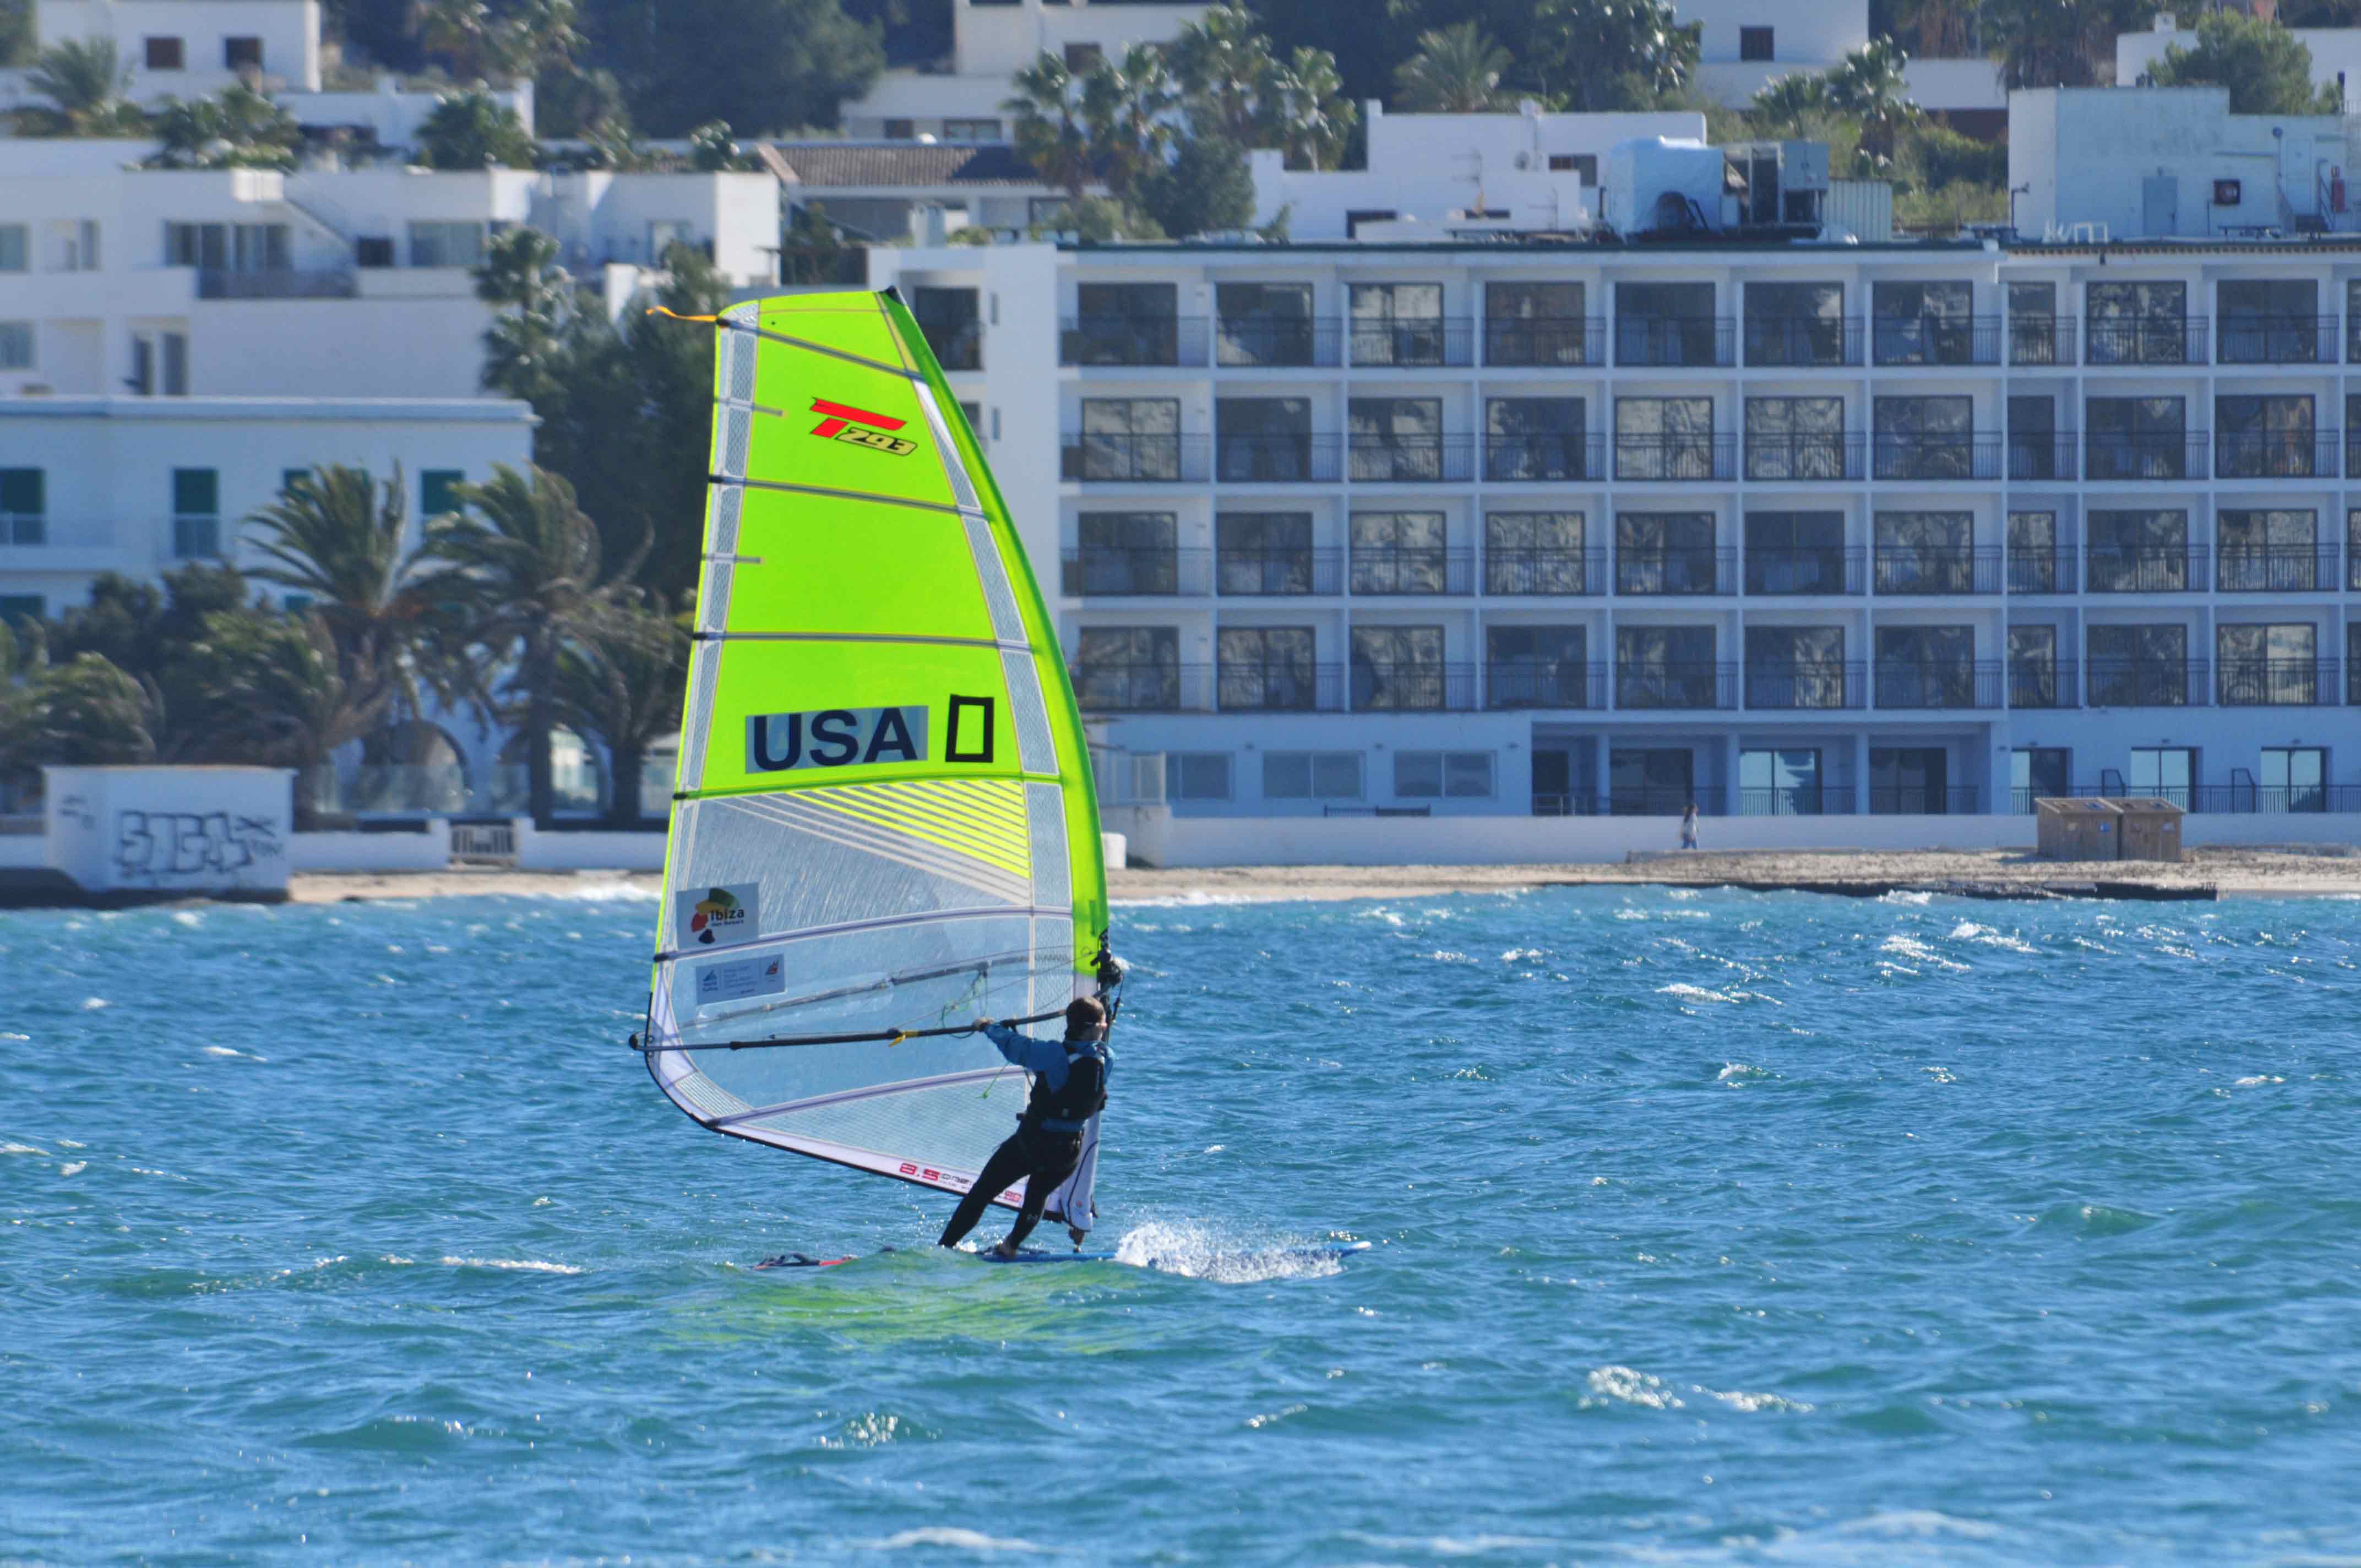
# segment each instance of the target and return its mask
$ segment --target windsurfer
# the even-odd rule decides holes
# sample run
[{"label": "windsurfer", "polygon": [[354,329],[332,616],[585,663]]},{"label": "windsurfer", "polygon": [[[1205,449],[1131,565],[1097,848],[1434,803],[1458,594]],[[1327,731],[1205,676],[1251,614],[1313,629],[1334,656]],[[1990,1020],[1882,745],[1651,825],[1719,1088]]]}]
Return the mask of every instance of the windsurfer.
[{"label": "windsurfer", "polygon": [[1013,1256],[1038,1223],[1051,1194],[1073,1174],[1083,1157],[1084,1132],[1104,1105],[1112,1058],[1105,1043],[1109,1022],[1106,1007],[1095,999],[1079,997],[1067,1007],[1063,1042],[1041,1041],[989,1020],[981,1021],[983,1032],[1007,1060],[1035,1075],[1030,1097],[1015,1133],[995,1150],[946,1225],[938,1245],[953,1248],[975,1226],[991,1200],[1021,1177],[1026,1182],[1026,1198],[1009,1234],[994,1250],[1002,1256]]}]

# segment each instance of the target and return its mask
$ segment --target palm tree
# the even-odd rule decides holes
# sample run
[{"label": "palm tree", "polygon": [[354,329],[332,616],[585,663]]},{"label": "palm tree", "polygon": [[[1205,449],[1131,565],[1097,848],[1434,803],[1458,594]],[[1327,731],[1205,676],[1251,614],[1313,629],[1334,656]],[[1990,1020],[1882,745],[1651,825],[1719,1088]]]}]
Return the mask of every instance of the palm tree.
[{"label": "palm tree", "polygon": [[1268,115],[1276,119],[1275,137],[1290,165],[1314,170],[1334,167],[1340,161],[1357,118],[1356,110],[1345,93],[1333,53],[1306,46],[1296,49],[1287,68],[1273,77],[1268,104]]},{"label": "palm tree", "polygon": [[1011,82],[1016,93],[1001,105],[1016,115],[1013,138],[1016,151],[1047,182],[1065,188],[1070,197],[1079,202],[1093,175],[1092,148],[1076,101],[1078,82],[1060,57],[1044,51],[1033,64],[1017,72]]},{"label": "palm tree", "polygon": [[428,50],[445,56],[455,79],[464,82],[480,77],[494,23],[488,7],[479,0],[429,0],[422,8],[417,23],[420,40]]},{"label": "palm tree", "polygon": [[1137,44],[1126,49],[1119,63],[1103,60],[1082,82],[1080,112],[1087,136],[1111,193],[1119,199],[1127,195],[1142,175],[1162,166],[1175,136],[1170,114],[1180,100],[1177,86],[1158,46]]},{"label": "palm tree", "polygon": [[406,545],[407,492],[400,471],[379,486],[361,468],[331,464],[292,477],[278,502],[249,516],[250,542],[262,561],[246,575],[306,597],[335,643],[341,674],[365,699],[399,696],[412,712],[419,707],[418,676],[430,608],[423,551]]},{"label": "palm tree", "polygon": [[336,749],[374,733],[390,711],[397,685],[374,666],[357,667],[351,651],[339,641],[322,609],[284,617],[245,611],[213,614],[203,637],[189,649],[190,684],[203,691],[211,729],[211,754],[245,762],[288,766],[297,771],[296,830],[312,830],[319,826],[320,783]]},{"label": "palm tree", "polygon": [[1862,148],[1882,159],[1892,159],[1901,128],[1918,120],[1922,112],[1908,96],[1905,73],[1908,57],[1890,37],[1881,37],[1848,55],[1827,74],[1826,100],[1829,108],[1861,122]]},{"label": "palm tree", "polygon": [[598,526],[578,506],[573,488],[559,476],[534,466],[528,476],[502,464],[489,483],[458,487],[462,510],[429,521],[425,552],[435,565],[424,586],[437,599],[450,668],[463,678],[481,712],[500,712],[499,690],[522,692],[528,775],[528,809],[536,826],[547,828],[555,809],[549,739],[555,727],[559,660],[566,646],[595,644],[615,633],[621,581],[628,578],[648,549],[647,539],[621,567],[608,572]]},{"label": "palm tree", "polygon": [[1420,34],[1418,53],[1395,70],[1404,107],[1415,111],[1463,114],[1486,113],[1504,105],[1498,89],[1501,76],[1510,63],[1510,56],[1470,20],[1444,28],[1429,30]]},{"label": "palm tree", "polygon": [[26,86],[51,102],[54,107],[29,112],[30,126],[37,134],[63,137],[123,137],[145,134],[145,121],[137,109],[120,97],[129,82],[130,68],[121,60],[113,38],[67,39],[43,51],[26,77]]},{"label": "palm tree", "polygon": [[1199,22],[1184,25],[1170,47],[1173,72],[1191,104],[1191,129],[1199,136],[1219,135],[1239,148],[1261,145],[1256,137],[1270,84],[1278,67],[1258,23],[1242,5],[1233,3],[1210,8]]},{"label": "palm tree", "polygon": [[626,600],[617,608],[614,623],[598,641],[563,648],[558,656],[555,696],[557,716],[569,729],[597,737],[608,749],[612,774],[609,816],[609,825],[621,830],[638,828],[642,815],[641,776],[643,761],[652,744],[678,734],[691,640],[681,618],[664,613],[661,606]]}]

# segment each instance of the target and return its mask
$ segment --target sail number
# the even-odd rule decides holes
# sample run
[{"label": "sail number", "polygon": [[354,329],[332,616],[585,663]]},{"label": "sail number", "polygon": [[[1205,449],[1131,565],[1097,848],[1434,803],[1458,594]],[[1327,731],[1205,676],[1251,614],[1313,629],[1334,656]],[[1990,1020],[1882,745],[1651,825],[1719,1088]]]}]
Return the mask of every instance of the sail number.
[{"label": "sail number", "polygon": [[[746,771],[755,773],[805,769],[925,762],[929,760],[929,708],[924,704],[859,709],[833,709],[749,716]],[[993,698],[953,696],[948,699],[948,737],[941,760],[953,762],[991,763],[994,748],[994,702]]]}]

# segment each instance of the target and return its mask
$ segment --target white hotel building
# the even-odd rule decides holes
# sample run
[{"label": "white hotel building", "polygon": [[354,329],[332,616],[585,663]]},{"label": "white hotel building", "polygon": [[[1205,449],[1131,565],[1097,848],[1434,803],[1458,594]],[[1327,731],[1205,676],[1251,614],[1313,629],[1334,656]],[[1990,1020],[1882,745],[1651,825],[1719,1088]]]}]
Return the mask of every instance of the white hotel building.
[{"label": "white hotel building", "polygon": [[[2205,813],[2361,811],[2361,247],[2336,233],[2125,238],[2125,223],[2056,241],[1847,242],[1727,220],[1810,214],[1765,190],[1697,207],[1714,231],[1594,244],[1595,148],[1620,129],[1568,115],[1389,124],[1441,159],[1486,137],[1531,136],[1539,161],[1488,181],[1396,180],[1383,205],[1353,193],[1389,179],[1382,136],[1367,173],[1290,177],[1294,243],[950,248],[873,253],[873,283],[896,285],[929,326],[1055,601],[1079,694],[1115,749],[1160,755],[1174,816],[1659,814],[1952,817],[2022,811],[2035,793],[2159,793]],[[2049,93],[2031,106],[2058,134],[2018,137],[2011,181],[2047,192],[2026,230],[2071,232],[2073,170],[2035,166],[2080,136],[2073,115],[2133,115],[2165,94]],[[2257,209],[2315,216],[2307,185],[2246,166]],[[1606,157],[1609,211],[1653,214],[1649,173]],[[2231,197],[2192,143],[2180,212]],[[2334,121],[2285,123],[2286,136],[2342,133]]]}]

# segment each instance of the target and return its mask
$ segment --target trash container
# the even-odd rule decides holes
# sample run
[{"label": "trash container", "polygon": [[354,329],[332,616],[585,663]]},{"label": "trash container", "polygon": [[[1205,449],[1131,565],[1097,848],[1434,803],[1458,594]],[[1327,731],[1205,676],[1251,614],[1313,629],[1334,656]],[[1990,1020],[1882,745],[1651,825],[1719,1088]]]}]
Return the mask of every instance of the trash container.
[{"label": "trash container", "polygon": [[2070,861],[2114,861],[2118,858],[2119,824],[2123,815],[2113,802],[2097,798],[2042,797],[2036,800],[2038,855],[2043,859]]},{"label": "trash container", "polygon": [[2124,861],[2147,861],[2178,863],[2182,861],[2182,807],[2169,801],[2145,797],[2115,797],[2109,802],[2121,813],[2118,856]]}]

